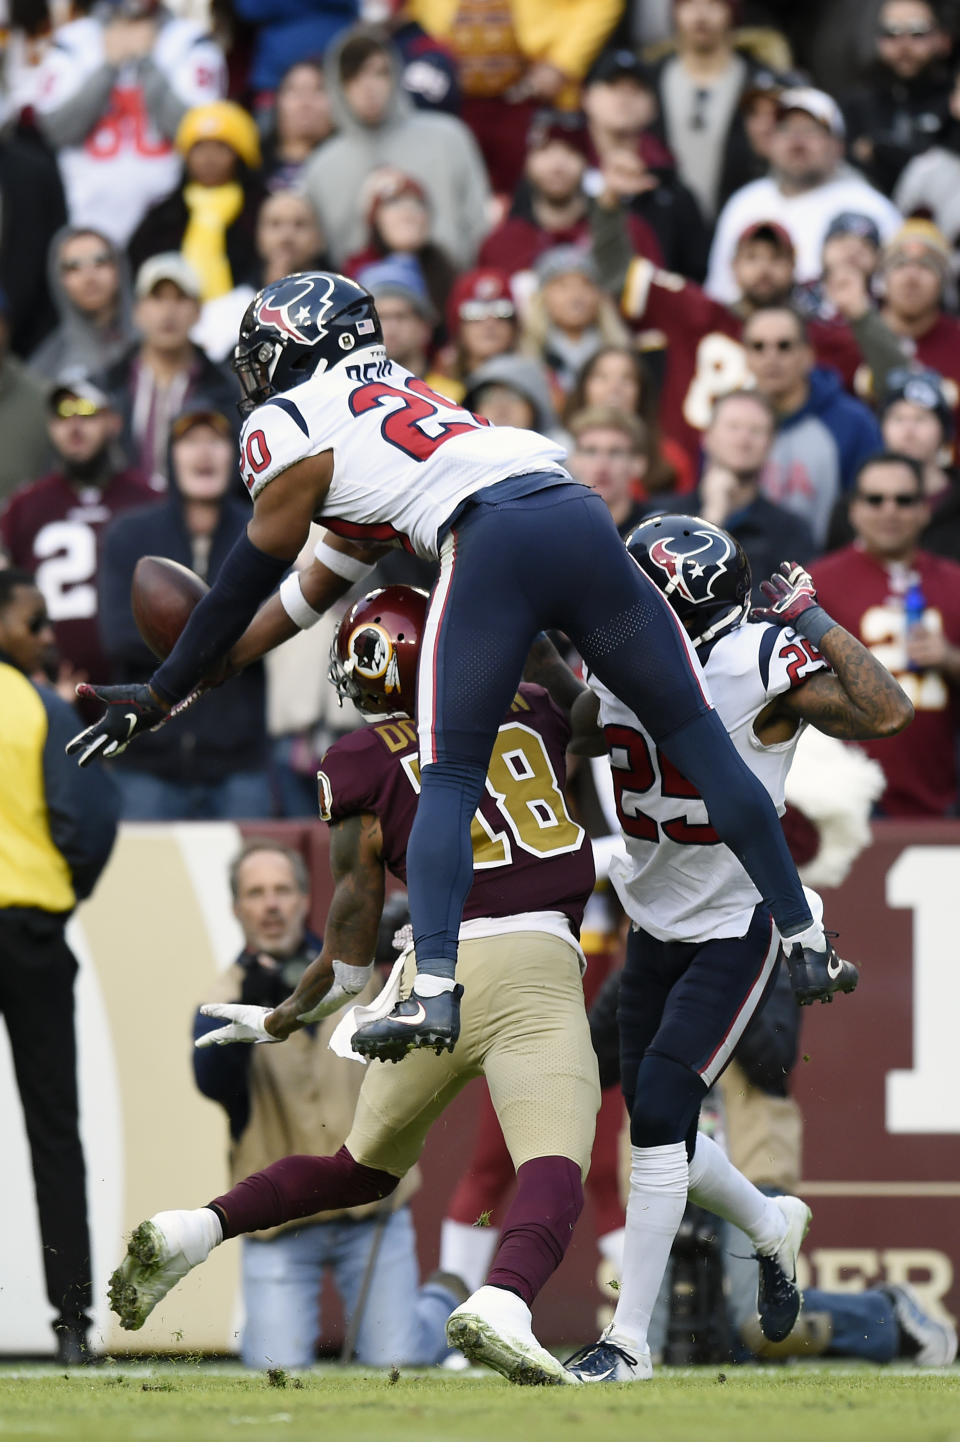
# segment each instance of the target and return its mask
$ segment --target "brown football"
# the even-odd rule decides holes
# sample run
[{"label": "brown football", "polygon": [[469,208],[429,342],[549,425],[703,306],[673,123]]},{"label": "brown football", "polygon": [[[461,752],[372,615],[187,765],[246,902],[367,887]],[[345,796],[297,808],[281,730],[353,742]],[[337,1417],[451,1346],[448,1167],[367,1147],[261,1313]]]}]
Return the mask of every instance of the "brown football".
[{"label": "brown football", "polygon": [[167,558],[147,555],[140,558],[136,565],[131,586],[131,604],[133,615],[143,640],[158,658],[165,659],[173,648],[196,605],[209,588],[200,577],[183,565]]}]

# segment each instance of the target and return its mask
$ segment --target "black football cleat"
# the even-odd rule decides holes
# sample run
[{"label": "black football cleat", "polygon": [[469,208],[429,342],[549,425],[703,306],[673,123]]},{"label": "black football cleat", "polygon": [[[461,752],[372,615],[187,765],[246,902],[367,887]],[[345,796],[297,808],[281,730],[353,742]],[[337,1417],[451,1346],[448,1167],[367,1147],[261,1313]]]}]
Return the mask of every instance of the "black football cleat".
[{"label": "black football cleat", "polygon": [[773,1254],[756,1256],[759,1265],[758,1286],[758,1312],[760,1331],[769,1342],[781,1342],[791,1333],[801,1308],[801,1296],[796,1281],[797,1258],[811,1220],[811,1210],[801,1199],[786,1195],[773,1198],[774,1205],[783,1213],[786,1229],[783,1237]]},{"label": "black football cleat", "polygon": [[405,1000],[397,1003],[389,1014],[358,1029],[350,1042],[353,1050],[368,1059],[397,1062],[413,1049],[434,1048],[438,1057],[444,1050],[452,1052],[460,1034],[459,1004],[464,991],[462,985],[456,984],[453,989],[432,997],[422,997],[415,993]]},{"label": "black football cleat", "polygon": [[828,938],[827,949],[823,952],[796,944],[786,952],[786,962],[794,994],[798,1004],[804,1006],[817,1001],[830,1002],[836,992],[852,993],[859,983],[859,971],[855,965],[840,958]]}]

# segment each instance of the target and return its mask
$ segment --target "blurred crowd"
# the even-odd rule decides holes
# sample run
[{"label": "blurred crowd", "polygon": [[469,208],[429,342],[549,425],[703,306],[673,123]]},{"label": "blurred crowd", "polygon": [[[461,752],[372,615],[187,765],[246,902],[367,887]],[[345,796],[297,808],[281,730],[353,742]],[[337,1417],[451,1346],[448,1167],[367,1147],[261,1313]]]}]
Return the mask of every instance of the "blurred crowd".
[{"label": "blurred crowd", "polygon": [[[494,423],[532,428],[566,443],[572,473],[602,494],[623,534],[651,511],[698,512],[738,536],[760,582],[785,557],[811,565],[830,610],[896,673],[918,709],[914,727],[874,749],[889,783],[879,806],[889,815],[955,815],[960,664],[960,323],[956,282],[960,239],[960,5],[939,0],[549,0],[100,0],[6,0],[0,145],[0,539],[4,563],[34,574],[56,639],[43,660],[47,677],[72,701],[77,680],[145,680],[154,664],[129,615],[129,583],[140,555],[165,554],[211,582],[249,513],[236,470],[237,388],[228,363],[240,318],[259,287],[294,270],[331,266],[359,279],[377,298],[389,356]],[[350,718],[338,712],[325,678],[332,617],[144,741],[116,766],[128,819],[313,816],[316,760]],[[429,570],[398,555],[380,567],[383,580],[430,583]]]}]

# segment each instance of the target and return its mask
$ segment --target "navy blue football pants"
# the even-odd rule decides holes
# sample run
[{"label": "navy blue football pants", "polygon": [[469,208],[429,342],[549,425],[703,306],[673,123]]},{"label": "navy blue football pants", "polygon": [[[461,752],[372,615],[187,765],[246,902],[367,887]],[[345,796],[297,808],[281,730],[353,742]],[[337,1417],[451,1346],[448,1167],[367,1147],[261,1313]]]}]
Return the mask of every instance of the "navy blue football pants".
[{"label": "navy blue football pants", "polygon": [[618,1009],[622,1088],[631,1120],[631,1141],[635,1147],[654,1147],[684,1141],[692,1159],[701,1101],[724,1070],[752,1017],[763,1005],[777,974],[780,945],[769,912],[761,905],[756,908],[745,936],[688,943],[662,941],[639,929],[631,930],[620,986]]},{"label": "navy blue football pants", "polygon": [[486,771],[499,726],[520,681],[528,650],[539,631],[553,627],[567,633],[590,669],[639,716],[650,733],[704,799],[714,828],[741,860],[785,934],[810,924],[810,913],[769,795],[735,752],[718,717],[709,706],[676,614],[628,553],[601,498],[576,482],[533,476],[500,483],[477,494],[457,516],[443,543],[440,574],[431,598],[419,659],[417,716],[420,739],[421,792],[407,853],[408,893],[419,967],[436,975],[453,976],[462,909],[474,875],[469,825],[485,786]]}]

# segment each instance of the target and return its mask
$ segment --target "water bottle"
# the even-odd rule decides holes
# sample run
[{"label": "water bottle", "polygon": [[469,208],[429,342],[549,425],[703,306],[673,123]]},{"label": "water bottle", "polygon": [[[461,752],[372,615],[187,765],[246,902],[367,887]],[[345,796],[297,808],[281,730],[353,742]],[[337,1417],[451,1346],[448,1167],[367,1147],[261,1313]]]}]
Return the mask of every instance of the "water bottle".
[{"label": "water bottle", "polygon": [[[905,593],[903,599],[903,603],[905,626],[905,636],[907,640],[915,629],[924,625],[924,617],[926,609],[926,599],[921,584],[918,579],[912,582]],[[916,663],[908,660],[908,669],[912,671],[918,671],[924,669]]]}]

